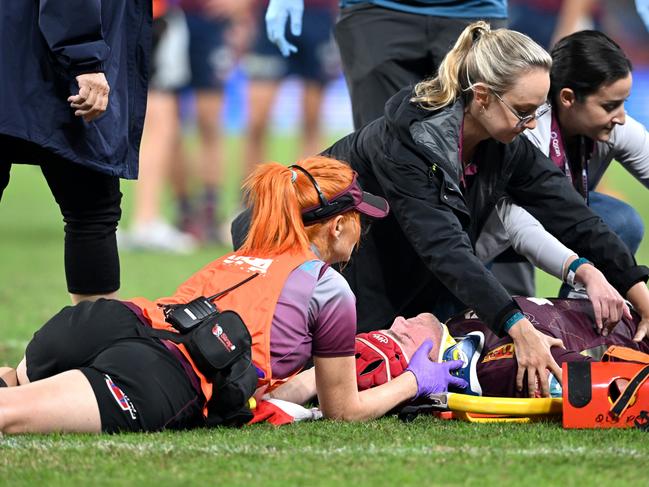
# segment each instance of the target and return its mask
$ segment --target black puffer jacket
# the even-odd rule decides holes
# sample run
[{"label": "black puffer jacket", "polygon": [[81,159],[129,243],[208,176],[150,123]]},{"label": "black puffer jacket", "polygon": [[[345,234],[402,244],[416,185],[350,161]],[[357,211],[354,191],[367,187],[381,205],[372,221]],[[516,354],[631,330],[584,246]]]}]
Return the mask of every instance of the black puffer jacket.
[{"label": "black puffer jacket", "polygon": [[491,139],[481,142],[476,151],[479,169],[467,192],[461,189],[458,144],[464,109],[462,101],[435,112],[426,111],[409,102],[412,91],[405,88],[386,103],[385,115],[334,144],[324,154],[350,163],[359,174],[359,181],[365,190],[385,197],[390,202],[391,214],[387,218],[374,222],[344,273],[356,295],[360,332],[385,327],[398,315],[411,316],[433,309],[445,288],[467,306],[472,308],[497,334],[502,334],[502,324],[518,309],[511,297],[474,254],[474,244],[487,218],[500,198],[507,193],[534,216],[564,244],[595,263],[623,296],[633,284],[649,277],[649,268],[639,266],[619,238],[589,209],[561,172],[524,137],[517,137],[511,144],[503,144]]}]

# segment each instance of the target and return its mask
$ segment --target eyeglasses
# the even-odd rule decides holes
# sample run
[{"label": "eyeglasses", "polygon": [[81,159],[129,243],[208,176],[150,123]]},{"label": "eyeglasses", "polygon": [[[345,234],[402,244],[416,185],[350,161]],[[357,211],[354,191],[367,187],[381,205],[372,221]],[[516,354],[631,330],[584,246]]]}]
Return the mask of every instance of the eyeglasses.
[{"label": "eyeglasses", "polygon": [[531,121],[539,118],[545,114],[551,109],[551,105],[546,102],[542,105],[536,109],[534,113],[529,115],[521,116],[518,111],[502,99],[503,98],[494,91],[493,90],[494,95],[517,117],[518,121],[515,127],[518,129],[523,127]]}]

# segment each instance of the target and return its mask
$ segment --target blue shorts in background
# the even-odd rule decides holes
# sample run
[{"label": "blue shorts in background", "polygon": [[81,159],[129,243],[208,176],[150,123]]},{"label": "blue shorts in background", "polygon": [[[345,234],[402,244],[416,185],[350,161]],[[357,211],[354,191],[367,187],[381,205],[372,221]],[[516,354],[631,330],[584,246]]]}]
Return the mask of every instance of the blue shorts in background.
[{"label": "blue shorts in background", "polygon": [[338,51],[332,36],[332,30],[335,19],[334,12],[328,8],[312,8],[306,7],[304,13],[301,37],[295,37],[290,33],[287,25],[286,39],[298,48],[298,52],[290,55],[287,59],[283,57],[276,46],[267,39],[263,11],[258,19],[257,37],[250,51],[243,59],[242,66],[245,73],[250,80],[280,81],[289,76],[293,75],[305,80],[324,84],[336,78],[340,72],[340,63]]}]

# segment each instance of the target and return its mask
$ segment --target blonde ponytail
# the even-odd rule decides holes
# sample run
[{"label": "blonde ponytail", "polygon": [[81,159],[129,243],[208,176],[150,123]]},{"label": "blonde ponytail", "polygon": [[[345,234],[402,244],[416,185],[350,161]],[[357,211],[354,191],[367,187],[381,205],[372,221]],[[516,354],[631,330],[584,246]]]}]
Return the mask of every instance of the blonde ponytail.
[{"label": "blonde ponytail", "polygon": [[474,83],[481,82],[500,94],[505,92],[521,74],[535,68],[539,68],[549,71],[552,63],[550,55],[530,38],[522,33],[506,29],[491,30],[489,24],[483,21],[477,21],[466,27],[459,37],[454,46],[445,57],[439,67],[437,77],[419,82],[415,87],[411,102],[416,103],[428,110],[436,110],[454,103],[460,96],[465,95],[468,102],[472,96],[471,88]]}]

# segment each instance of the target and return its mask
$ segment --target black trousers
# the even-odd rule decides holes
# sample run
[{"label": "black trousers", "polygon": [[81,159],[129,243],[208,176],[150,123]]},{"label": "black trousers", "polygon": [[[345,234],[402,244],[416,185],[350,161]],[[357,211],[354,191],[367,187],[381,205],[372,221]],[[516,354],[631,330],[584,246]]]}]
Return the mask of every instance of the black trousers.
[{"label": "black trousers", "polygon": [[76,294],[104,294],[116,291],[120,286],[120,267],[115,233],[121,214],[121,196],[119,178],[101,173],[69,161],[33,143],[0,134],[0,199],[9,182],[12,163],[23,163],[39,165],[50,189],[62,213],[65,233],[64,260],[68,292]]},{"label": "black trousers", "polygon": [[[345,76],[351,99],[354,125],[356,129],[383,115],[385,102],[399,90],[436,74],[439,65],[448,51],[452,48],[459,35],[467,25],[478,19],[474,18],[447,18],[407,13],[366,4],[341,9],[341,15],[335,27],[335,37],[339,47]],[[507,19],[486,19],[494,29],[507,26]]]}]

